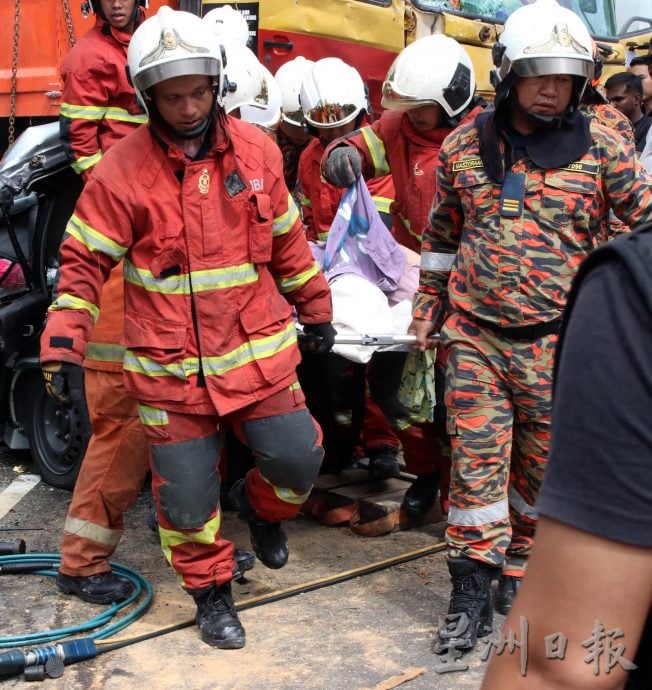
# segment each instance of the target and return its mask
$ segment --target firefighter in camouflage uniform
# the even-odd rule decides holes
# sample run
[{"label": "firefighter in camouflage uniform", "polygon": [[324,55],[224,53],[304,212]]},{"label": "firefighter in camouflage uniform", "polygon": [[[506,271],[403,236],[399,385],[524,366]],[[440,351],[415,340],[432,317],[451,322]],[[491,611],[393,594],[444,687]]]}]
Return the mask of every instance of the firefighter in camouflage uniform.
[{"label": "firefighter in camouflage uniform", "polygon": [[439,629],[435,652],[470,649],[492,629],[492,579],[500,575],[495,608],[504,614],[511,608],[531,547],[537,520],[535,504],[547,457],[550,436],[553,359],[560,318],[572,280],[583,258],[597,245],[610,239],[604,220],[610,209],[628,225],[652,221],[652,188],[635,155],[634,147],[617,134],[576,110],[582,92],[593,73],[591,37],[579,17],[551,0],[539,0],[512,13],[494,50],[496,70],[496,108],[459,127],[443,142],[438,165],[438,185],[428,228],[423,235],[420,283],[414,302],[411,332],[417,335],[417,347],[424,350],[429,334],[441,328],[441,342],[448,354],[446,400],[453,455],[447,534],[448,560],[453,586],[448,614]]}]

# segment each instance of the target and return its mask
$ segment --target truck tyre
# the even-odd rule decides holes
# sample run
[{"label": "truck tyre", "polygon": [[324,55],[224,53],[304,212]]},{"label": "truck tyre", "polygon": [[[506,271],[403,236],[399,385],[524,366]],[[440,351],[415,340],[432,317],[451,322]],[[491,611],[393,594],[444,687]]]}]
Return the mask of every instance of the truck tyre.
[{"label": "truck tyre", "polygon": [[59,405],[47,395],[40,370],[26,373],[23,390],[26,396],[25,432],[29,440],[32,457],[40,475],[45,482],[55,487],[71,490],[74,486],[91,434],[76,405],[69,408]]}]

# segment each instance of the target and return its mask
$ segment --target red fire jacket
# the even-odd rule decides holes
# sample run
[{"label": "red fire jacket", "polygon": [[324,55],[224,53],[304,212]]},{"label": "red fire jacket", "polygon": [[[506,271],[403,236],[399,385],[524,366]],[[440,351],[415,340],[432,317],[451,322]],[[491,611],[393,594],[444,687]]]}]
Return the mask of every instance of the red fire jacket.
[{"label": "red fire jacket", "polygon": [[41,360],[81,363],[97,312],[101,288],[113,265],[123,258],[125,281],[125,379],[128,390],[138,401],[152,401],[159,407],[225,415],[295,383],[299,358],[295,326],[288,302],[294,305],[301,323],[322,323],[332,320],[331,293],[309,250],[297,209],[284,183],[281,152],[271,139],[251,124],[221,115],[212,129],[213,142],[204,160],[191,161],[159,132],[155,140],[152,127],[142,126],[112,147],[85,187],[67,227],[67,236],[61,248],[62,265],[57,298],[52,304],[41,343]]},{"label": "red fire jacket", "polygon": [[[129,84],[126,73],[127,51],[131,35],[116,29],[98,15],[95,26],[83,36],[65,57],[60,70],[63,83],[63,89],[60,113],[60,134],[73,168],[80,175],[95,165],[110,146],[133,130],[137,126],[147,121],[147,116],[138,104],[133,87]],[[145,18],[141,11],[140,19]]]}]

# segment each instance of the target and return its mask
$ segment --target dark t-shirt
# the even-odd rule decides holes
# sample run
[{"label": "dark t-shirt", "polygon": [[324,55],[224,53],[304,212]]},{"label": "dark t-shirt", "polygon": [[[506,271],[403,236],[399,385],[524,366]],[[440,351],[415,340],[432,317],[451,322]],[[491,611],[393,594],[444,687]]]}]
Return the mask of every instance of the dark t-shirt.
[{"label": "dark t-shirt", "polygon": [[652,125],[652,116],[645,114],[635,123],[633,123],[633,128],[635,140],[635,148],[638,153],[642,153],[646,145],[648,131]]},{"label": "dark t-shirt", "polygon": [[611,258],[590,271],[580,287],[561,349],[553,402],[552,441],[548,465],[538,503],[540,513],[601,537],[652,548],[652,315],[646,307],[638,289],[619,260]]}]

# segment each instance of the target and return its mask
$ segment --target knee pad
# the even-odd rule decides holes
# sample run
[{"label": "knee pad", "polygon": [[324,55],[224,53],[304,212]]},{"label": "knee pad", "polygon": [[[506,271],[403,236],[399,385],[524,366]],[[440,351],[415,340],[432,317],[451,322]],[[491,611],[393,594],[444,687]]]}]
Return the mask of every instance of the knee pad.
[{"label": "knee pad", "polygon": [[314,421],[307,408],[295,412],[247,421],[241,424],[247,444],[256,455],[256,465],[262,476],[275,486],[290,488],[303,494],[311,488],[318,473],[323,457],[323,449],[317,445],[318,432]]},{"label": "knee pad", "polygon": [[222,442],[218,433],[210,436],[177,443],[162,445],[154,444],[150,446],[153,468],[162,481],[159,498],[161,511],[165,519],[172,527],[180,529],[196,529],[204,525],[219,503],[220,491],[219,473],[217,469]]}]

